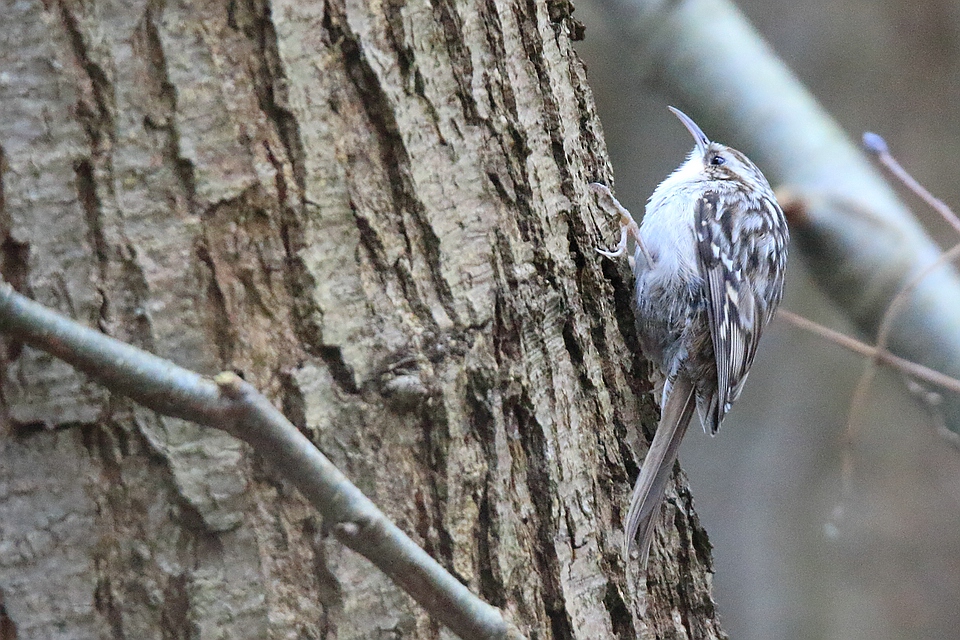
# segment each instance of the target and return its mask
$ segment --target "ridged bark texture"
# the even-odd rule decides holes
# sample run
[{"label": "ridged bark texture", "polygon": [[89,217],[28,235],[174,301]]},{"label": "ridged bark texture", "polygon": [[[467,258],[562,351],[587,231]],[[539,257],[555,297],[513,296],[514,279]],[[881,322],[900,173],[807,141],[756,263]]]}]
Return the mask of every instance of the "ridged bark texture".
[{"label": "ridged bark texture", "polygon": [[[485,599],[499,607],[532,638],[720,638],[709,587],[710,551],[686,490],[669,490],[670,534],[656,542],[649,584],[627,584],[619,556],[622,510],[644,448],[639,426],[654,424],[644,362],[636,351],[626,267],[600,259],[593,250],[613,236],[585,184],[611,176],[593,101],[571,42],[581,33],[568,2],[273,2],[26,2],[4,3],[0,43],[0,113],[2,272],[19,290],[75,319],[203,373],[234,369],[262,390],[413,538]],[[449,638],[396,586],[325,533],[323,521],[252,452],[226,435],[154,414],[106,392],[51,357],[16,344],[6,345],[2,389],[6,419],[0,431],[0,638]]]}]

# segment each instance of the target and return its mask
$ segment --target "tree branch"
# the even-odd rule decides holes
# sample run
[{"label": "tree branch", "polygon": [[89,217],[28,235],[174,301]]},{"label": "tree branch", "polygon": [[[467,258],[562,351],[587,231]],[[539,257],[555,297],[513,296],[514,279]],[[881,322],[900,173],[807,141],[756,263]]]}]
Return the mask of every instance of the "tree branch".
[{"label": "tree branch", "polygon": [[339,541],[369,559],[437,619],[463,639],[523,638],[518,629],[504,620],[500,610],[480,600],[397,527],[258,391],[231,372],[221,373],[213,380],[84,326],[20,295],[6,282],[0,285],[0,330],[18,340],[60,358],[110,389],[162,414],[222,430],[246,442],[275,469],[296,486],[321,514]]}]

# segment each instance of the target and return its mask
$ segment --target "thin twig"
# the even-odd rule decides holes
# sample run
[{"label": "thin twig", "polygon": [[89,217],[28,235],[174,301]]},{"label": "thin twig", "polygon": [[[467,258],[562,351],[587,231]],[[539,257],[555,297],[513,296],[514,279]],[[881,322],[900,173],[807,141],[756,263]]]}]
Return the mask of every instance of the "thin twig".
[{"label": "thin twig", "polygon": [[[960,257],[960,245],[957,245],[921,270],[917,275],[901,288],[884,311],[877,333],[876,343],[859,379],[848,409],[844,431],[841,470],[841,497],[826,528],[835,531],[844,513],[844,503],[852,492],[854,462],[851,448],[859,433],[861,423],[860,416],[867,404],[869,390],[876,376],[877,366],[880,362],[890,362],[891,354],[886,350],[894,322],[907,302],[909,296],[932,272]],[[863,145],[886,168],[910,190],[934,210],[960,234],[960,218],[942,201],[934,196],[910,174],[902,166],[890,152],[885,140],[877,134],[868,132],[863,135]],[[943,382],[953,379],[915,363],[902,361],[910,367],[899,367],[915,377],[936,383],[933,379],[918,375],[918,369],[925,369]],[[941,385],[960,393],[951,385]]]},{"label": "thin twig", "polygon": [[480,600],[397,527],[302,434],[264,396],[233,373],[221,373],[213,380],[81,325],[15,292],[9,284],[0,283],[0,330],[18,340],[60,358],[110,389],[162,414],[222,430],[250,444],[269,464],[294,484],[320,513],[339,541],[370,560],[438,620],[463,639],[523,638],[519,631],[504,620],[500,610]]},{"label": "thin twig", "polygon": [[[925,202],[956,230],[960,233],[960,220],[948,205],[936,197],[908,172],[890,152],[887,143],[879,134],[867,132],[863,134],[863,146],[906,187]],[[877,353],[885,352],[887,347],[894,322],[908,301],[908,296],[934,271],[960,257],[960,245],[959,243],[923,269],[898,291],[883,314],[877,333],[876,343]],[[866,404],[868,391],[876,374],[876,365],[878,360],[876,355],[866,363],[849,408],[845,432],[845,440],[851,444],[858,434],[859,416]]]},{"label": "thin twig", "polygon": [[[898,291],[885,312],[878,329],[875,347],[876,352],[866,364],[860,378],[849,408],[845,432],[845,441],[851,443],[855,440],[859,432],[859,416],[866,404],[868,391],[876,374],[876,365],[880,358],[879,354],[886,353],[889,337],[894,321],[908,301],[908,296],[929,274],[960,257],[960,244],[953,247],[924,269]],[[951,390],[960,393],[956,388]]]},{"label": "thin twig", "polygon": [[908,172],[901,165],[891,153],[885,140],[877,133],[867,132],[863,134],[863,146],[875,156],[882,165],[887,169],[910,190],[944,218],[956,231],[960,234],[960,218],[941,200],[934,196]]},{"label": "thin twig", "polygon": [[960,380],[949,376],[925,366],[900,357],[829,328],[785,309],[780,308],[777,313],[777,317],[799,328],[815,334],[852,352],[871,358],[875,358],[885,364],[895,368],[912,377],[955,392],[960,394]]}]

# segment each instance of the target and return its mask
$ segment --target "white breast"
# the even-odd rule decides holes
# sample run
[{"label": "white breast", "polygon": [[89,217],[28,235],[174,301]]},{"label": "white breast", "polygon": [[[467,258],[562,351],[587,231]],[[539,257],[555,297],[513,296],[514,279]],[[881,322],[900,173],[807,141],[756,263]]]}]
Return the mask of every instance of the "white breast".
[{"label": "white breast", "polygon": [[689,163],[685,163],[656,189],[649,201],[640,228],[640,234],[646,247],[654,258],[655,263],[652,269],[643,263],[642,255],[637,255],[636,271],[638,275],[645,270],[652,271],[646,275],[657,280],[671,280],[680,279],[687,281],[698,277],[694,224],[695,216],[696,189],[690,184],[688,176],[681,175]]}]

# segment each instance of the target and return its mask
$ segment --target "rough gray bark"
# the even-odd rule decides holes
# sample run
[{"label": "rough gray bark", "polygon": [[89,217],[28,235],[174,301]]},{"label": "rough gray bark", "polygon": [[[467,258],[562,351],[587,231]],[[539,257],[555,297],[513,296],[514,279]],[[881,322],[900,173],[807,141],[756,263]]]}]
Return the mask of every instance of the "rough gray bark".
[{"label": "rough gray bark", "polygon": [[[669,530],[653,560],[648,592],[624,581],[618,552],[621,511],[642,451],[637,427],[653,422],[642,361],[636,356],[626,277],[592,252],[606,226],[584,185],[609,176],[599,125],[571,39],[580,30],[567,3],[414,4],[368,7],[353,3],[21,3],[4,6],[0,75],[3,274],[16,288],[88,325],[206,374],[234,368],[270,396],[331,459],[432,555],[534,638],[720,637],[709,589],[709,547],[684,488],[668,502]],[[254,454],[223,434],[155,414],[108,394],[50,356],[10,343],[3,371],[4,426],[0,437],[0,638],[421,637],[446,636],[398,587],[324,533],[322,520]]]}]

